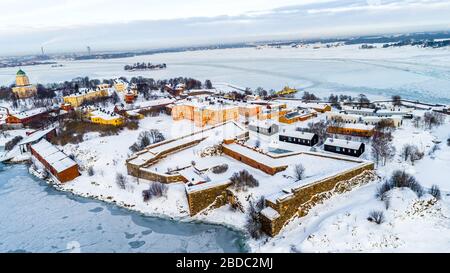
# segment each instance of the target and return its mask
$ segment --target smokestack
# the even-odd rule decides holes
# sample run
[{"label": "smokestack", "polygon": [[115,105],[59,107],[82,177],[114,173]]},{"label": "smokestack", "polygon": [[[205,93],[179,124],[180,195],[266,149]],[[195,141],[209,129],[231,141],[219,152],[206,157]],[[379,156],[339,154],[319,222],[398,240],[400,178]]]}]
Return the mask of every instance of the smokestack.
[{"label": "smokestack", "polygon": [[41,54],[44,55],[45,55],[44,51],[44,47],[42,45],[41,48]]}]

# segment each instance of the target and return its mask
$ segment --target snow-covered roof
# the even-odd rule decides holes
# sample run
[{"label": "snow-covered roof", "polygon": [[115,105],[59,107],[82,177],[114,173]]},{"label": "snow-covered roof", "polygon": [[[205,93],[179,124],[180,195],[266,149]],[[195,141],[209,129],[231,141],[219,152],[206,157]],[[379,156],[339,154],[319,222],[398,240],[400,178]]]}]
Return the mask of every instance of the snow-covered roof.
[{"label": "snow-covered roof", "polygon": [[43,107],[39,108],[37,108],[21,112],[13,114],[11,115],[19,119],[22,119],[35,116],[46,112],[48,111],[47,108]]},{"label": "snow-covered roof", "polygon": [[152,100],[135,103],[135,106],[138,108],[144,108],[158,106],[166,105],[174,102],[175,100],[176,99],[164,98],[162,99]]},{"label": "snow-covered roof", "polygon": [[86,95],[86,94],[98,92],[101,90],[99,89],[94,89],[80,88],[78,92],[71,94],[67,96],[64,97],[77,97]]},{"label": "snow-covered roof", "polygon": [[327,112],[326,115],[329,118],[333,118],[340,117],[345,120],[348,119],[358,120],[359,118],[363,117],[363,116],[355,114],[348,114],[340,112]]},{"label": "snow-covered roof", "polygon": [[346,140],[342,139],[339,139],[327,138],[324,144],[327,145],[334,146],[351,149],[354,150],[358,150],[360,147],[362,143],[360,142]]},{"label": "snow-covered roof", "polygon": [[297,104],[298,107],[305,108],[322,109],[324,109],[329,106],[328,104],[324,103],[319,103],[305,102],[301,102]]},{"label": "snow-covered roof", "polygon": [[380,116],[383,115],[391,116],[392,115],[404,115],[411,114],[412,112],[412,110],[406,110],[396,109],[398,110],[391,109],[393,110],[387,109],[381,109],[377,111],[376,114]]},{"label": "snow-covered roof", "polygon": [[98,117],[104,120],[112,120],[117,119],[122,117],[113,112],[104,110],[105,109],[96,109],[98,110],[91,111],[90,114],[92,118]]},{"label": "snow-covered roof", "polygon": [[315,134],[313,133],[297,131],[291,130],[289,130],[285,132],[284,131],[279,134],[281,136],[285,136],[298,138],[302,139],[311,140],[314,136]]},{"label": "snow-covered roof", "polygon": [[197,171],[192,167],[188,167],[188,168],[178,171],[179,174],[186,178],[189,183],[196,184],[207,182],[207,179],[204,177]]},{"label": "snow-covered roof", "polygon": [[280,217],[280,214],[275,210],[271,207],[269,206],[260,211],[262,215],[263,215],[270,220],[274,220]]},{"label": "snow-covered roof", "polygon": [[358,107],[344,106],[342,110],[343,110],[347,112],[364,113],[373,113],[377,110],[376,109],[368,108]]},{"label": "snow-covered roof", "polygon": [[286,164],[282,162],[282,161],[259,152],[252,149],[239,144],[234,143],[226,145],[223,146],[231,150],[236,153],[252,159],[260,163],[273,168],[277,168],[286,166]]},{"label": "snow-covered roof", "polygon": [[29,136],[25,139],[24,139],[17,145],[21,145],[34,142],[46,136],[47,134],[55,129],[55,127],[52,127],[47,129],[35,132]]},{"label": "snow-covered roof", "polygon": [[195,111],[200,111],[208,109],[209,110],[220,110],[237,108],[238,107],[236,103],[232,103],[225,100],[221,100],[211,97],[209,97],[207,101],[207,97],[201,96],[203,97],[198,97],[190,99],[187,99],[180,101],[177,102],[176,105],[183,105],[190,106],[195,108]]},{"label": "snow-covered roof", "polygon": [[402,116],[398,115],[393,115],[388,117],[372,116],[368,116],[362,117],[362,120],[365,121],[379,121],[387,119],[387,120],[391,119],[392,120],[402,120],[403,118]]},{"label": "snow-covered roof", "polygon": [[346,123],[339,126],[342,128],[350,129],[367,130],[374,130],[375,126],[373,125],[369,125],[358,123]]},{"label": "snow-covered roof", "polygon": [[274,125],[276,125],[276,123],[271,120],[266,120],[262,121],[258,120],[252,120],[249,124],[249,126],[254,126],[256,127],[263,128],[267,129],[273,126]]},{"label": "snow-covered roof", "polygon": [[42,139],[41,141],[31,146],[34,151],[38,154],[51,166],[59,173],[78,164],[46,140]]}]

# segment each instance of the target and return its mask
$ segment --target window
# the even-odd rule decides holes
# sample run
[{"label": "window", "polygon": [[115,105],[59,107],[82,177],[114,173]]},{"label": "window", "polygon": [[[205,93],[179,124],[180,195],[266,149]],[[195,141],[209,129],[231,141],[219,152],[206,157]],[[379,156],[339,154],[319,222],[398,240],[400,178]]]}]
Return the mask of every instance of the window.
[{"label": "window", "polygon": [[338,152],[341,151],[340,147],[336,147],[336,151]]}]

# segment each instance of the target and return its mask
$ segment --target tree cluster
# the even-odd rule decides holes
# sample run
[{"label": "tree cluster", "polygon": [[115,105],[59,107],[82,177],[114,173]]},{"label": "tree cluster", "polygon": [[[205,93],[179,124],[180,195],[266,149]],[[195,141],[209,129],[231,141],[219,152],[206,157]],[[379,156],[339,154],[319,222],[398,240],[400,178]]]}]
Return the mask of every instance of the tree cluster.
[{"label": "tree cluster", "polygon": [[261,197],[260,199],[255,202],[254,201],[250,201],[249,212],[246,219],[245,228],[251,237],[255,239],[260,239],[263,234],[261,229],[262,227],[260,216],[260,212],[264,207],[265,202],[264,197]]},{"label": "tree cluster", "polygon": [[148,202],[150,199],[165,196],[167,196],[168,186],[165,184],[158,182],[154,182],[150,185],[149,189],[145,190],[142,191],[142,194],[144,202]]},{"label": "tree cluster", "polygon": [[234,173],[230,179],[231,183],[232,181],[232,186],[238,191],[245,191],[249,188],[251,188],[259,186],[259,182],[246,170],[245,169],[238,172]]},{"label": "tree cluster", "polygon": [[131,146],[129,148],[132,152],[136,152],[141,150],[148,146],[148,145],[163,141],[165,140],[165,139],[164,135],[158,130],[156,129],[152,129],[148,131],[144,131],[139,134],[137,142],[136,142]]},{"label": "tree cluster", "polygon": [[308,101],[315,101],[320,99],[312,93],[310,93],[306,91],[305,91],[302,97],[303,100]]},{"label": "tree cluster", "polygon": [[400,154],[405,162],[406,161],[409,160],[414,166],[414,162],[423,158],[424,154],[425,153],[421,152],[417,146],[413,144],[405,144],[402,148]]},{"label": "tree cluster", "polygon": [[375,132],[372,138],[372,154],[375,161],[378,165],[381,161],[382,165],[386,165],[387,160],[393,158],[395,155],[395,147],[391,144],[392,138],[392,136],[390,132],[375,131]]},{"label": "tree cluster", "polygon": [[165,63],[159,64],[145,63],[144,62],[140,63],[138,62],[131,65],[126,65],[124,66],[124,70],[128,71],[139,70],[151,70],[160,69],[164,69],[167,67]]}]

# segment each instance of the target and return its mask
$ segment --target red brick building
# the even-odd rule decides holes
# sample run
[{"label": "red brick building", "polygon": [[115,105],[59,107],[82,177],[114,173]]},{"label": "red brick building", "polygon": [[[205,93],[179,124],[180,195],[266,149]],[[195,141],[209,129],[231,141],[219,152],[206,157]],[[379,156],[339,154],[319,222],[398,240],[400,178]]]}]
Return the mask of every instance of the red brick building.
[{"label": "red brick building", "polygon": [[70,181],[79,176],[78,166],[77,163],[46,140],[42,139],[41,141],[31,146],[31,154],[44,165],[47,170],[62,183]]}]

